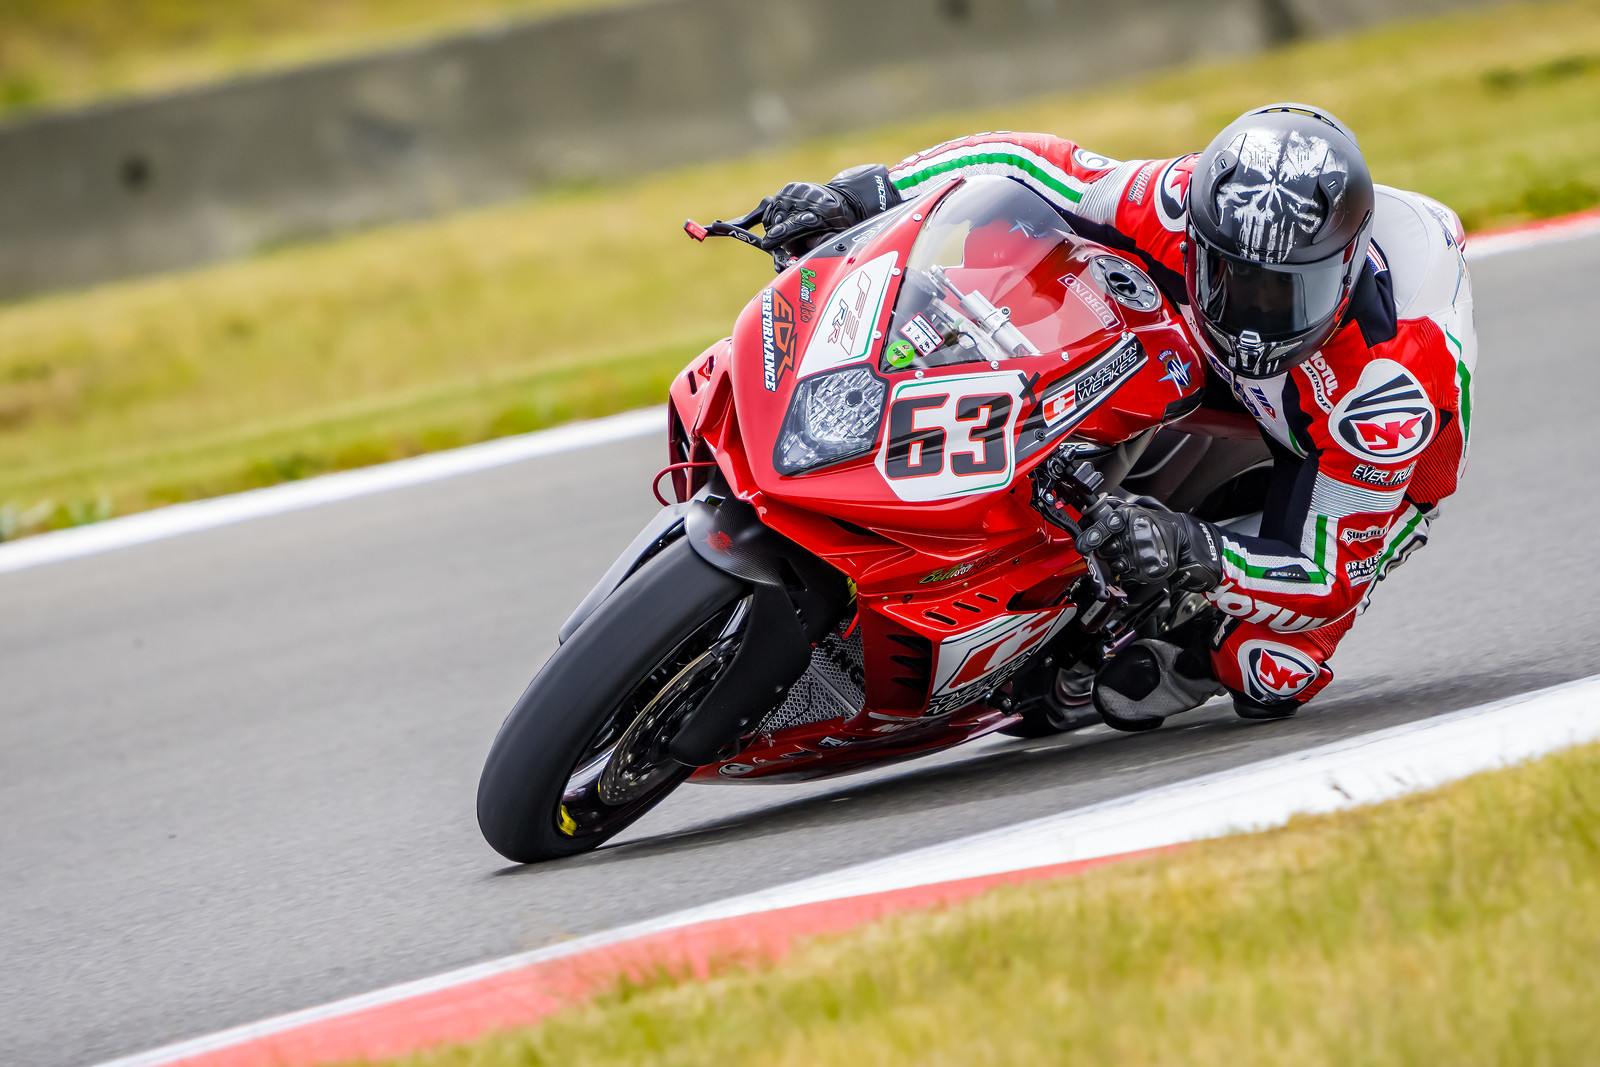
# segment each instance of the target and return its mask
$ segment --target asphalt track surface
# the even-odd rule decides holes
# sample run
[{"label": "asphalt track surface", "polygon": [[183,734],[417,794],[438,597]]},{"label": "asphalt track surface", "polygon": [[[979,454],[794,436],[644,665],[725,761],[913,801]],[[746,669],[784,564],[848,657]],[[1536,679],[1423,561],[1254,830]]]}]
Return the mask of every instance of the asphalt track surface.
[{"label": "asphalt track surface", "polygon": [[1115,735],[1103,727],[1048,741],[994,740],[866,776],[800,786],[686,787],[603,851],[529,869],[508,866],[481,841],[472,812],[478,769],[499,721],[551,648],[561,620],[655,508],[646,486],[664,451],[659,439],[638,439],[0,576],[0,1063],[46,1067],[88,1063],[878,857],[1594,673],[1600,660],[1600,570],[1591,562],[1600,521],[1599,343],[1593,330],[1600,238],[1494,256],[1474,265],[1480,347],[1472,468],[1435,530],[1434,542],[1394,574],[1333,662],[1339,678],[1312,707],[1288,723],[1248,724],[1216,702],[1147,735]]}]

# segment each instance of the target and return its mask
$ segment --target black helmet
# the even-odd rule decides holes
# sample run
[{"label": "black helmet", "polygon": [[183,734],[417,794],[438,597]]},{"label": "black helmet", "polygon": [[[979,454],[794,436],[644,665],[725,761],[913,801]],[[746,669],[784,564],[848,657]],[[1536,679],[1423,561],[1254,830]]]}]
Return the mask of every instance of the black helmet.
[{"label": "black helmet", "polygon": [[1274,377],[1314,355],[1338,326],[1366,258],[1375,202],[1372,182],[1354,135],[1332,115],[1315,107],[1284,102],[1252,110],[1225,128],[1196,160],[1188,191],[1188,220],[1185,262],[1188,298],[1201,338],[1236,376],[1255,379]]}]

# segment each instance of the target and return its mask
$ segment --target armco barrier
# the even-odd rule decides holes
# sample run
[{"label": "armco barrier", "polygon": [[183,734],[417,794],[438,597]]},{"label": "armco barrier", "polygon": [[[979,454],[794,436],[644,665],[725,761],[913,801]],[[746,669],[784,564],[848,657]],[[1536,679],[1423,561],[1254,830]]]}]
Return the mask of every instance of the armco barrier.
[{"label": "armco barrier", "polygon": [[1485,0],[801,0],[656,0],[470,33],[410,47],[170,94],[42,117],[0,128],[0,295],[12,295],[205,262],[308,236],[507,198],[538,186],[605,177],[725,155],[808,136],[1007,100],[1197,58],[1249,53],[1279,40],[1471,5]]}]

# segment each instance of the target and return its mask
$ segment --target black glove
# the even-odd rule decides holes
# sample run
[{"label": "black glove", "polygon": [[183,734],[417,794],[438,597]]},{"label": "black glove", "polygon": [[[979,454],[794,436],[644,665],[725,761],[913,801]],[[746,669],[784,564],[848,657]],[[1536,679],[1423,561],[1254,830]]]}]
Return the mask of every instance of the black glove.
[{"label": "black glove", "polygon": [[830,235],[846,230],[900,202],[898,191],[890,181],[886,166],[871,164],[846,170],[827,183],[791,182],[768,201],[762,219],[765,235],[760,246],[767,251],[781,251],[791,256],[803,255]]},{"label": "black glove", "polygon": [[1082,554],[1092,554],[1109,565],[1114,575],[1145,584],[1169,581],[1178,588],[1201,593],[1220,585],[1224,577],[1221,536],[1212,524],[1170,511],[1148,499],[1137,503],[1106,496],[1084,513],[1075,545]]}]

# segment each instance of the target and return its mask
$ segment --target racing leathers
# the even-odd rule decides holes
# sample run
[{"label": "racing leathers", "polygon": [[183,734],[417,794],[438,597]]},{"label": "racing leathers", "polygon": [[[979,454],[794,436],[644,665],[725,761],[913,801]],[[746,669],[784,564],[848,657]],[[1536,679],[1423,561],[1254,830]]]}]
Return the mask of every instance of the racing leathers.
[{"label": "racing leathers", "polygon": [[[1374,584],[1424,542],[1440,503],[1455,491],[1468,451],[1476,345],[1462,227],[1454,212],[1427,197],[1379,185],[1369,260],[1353,291],[1344,323],[1313,358],[1271,379],[1235,379],[1201,342],[1194,347],[1209,360],[1208,404],[1220,393],[1254,417],[1274,458],[1273,472],[1259,531],[1222,530],[1222,581],[1204,594],[1224,618],[1209,630],[1206,648],[1213,677],[1233,693],[1239,713],[1267,718],[1313,698],[1333,677],[1326,662],[1369,600]],[[1186,301],[1184,270],[1187,189],[1195,157],[1117,162],[1050,135],[999,132],[963,137],[912,156],[889,171],[902,199],[911,199],[955,176],[1002,175],[1024,183],[1054,206],[1077,233],[1138,260],[1199,335]],[[1215,690],[1191,687],[1197,704]]]}]

